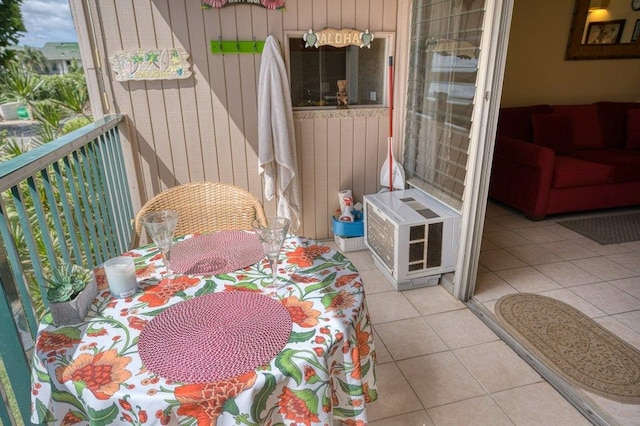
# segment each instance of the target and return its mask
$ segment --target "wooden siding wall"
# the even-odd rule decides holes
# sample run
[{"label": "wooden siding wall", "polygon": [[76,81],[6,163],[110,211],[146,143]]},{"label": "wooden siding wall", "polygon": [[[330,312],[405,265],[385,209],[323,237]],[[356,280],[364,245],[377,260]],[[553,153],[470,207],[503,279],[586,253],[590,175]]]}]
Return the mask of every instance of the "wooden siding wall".
[{"label": "wooden siding wall", "polygon": [[[285,11],[271,10],[256,6],[241,5],[202,10],[200,0],[102,0],[85,2],[83,7],[93,23],[95,49],[100,61],[105,94],[105,112],[125,113],[128,119],[128,130],[124,139],[131,147],[131,156],[127,165],[136,210],[146,200],[167,187],[192,181],[207,180],[228,182],[243,187],[262,199],[262,183],[257,171],[257,85],[260,63],[260,54],[236,54],[214,55],[208,51],[211,40],[263,40],[269,35],[276,37],[284,48],[284,31],[303,31],[328,27],[396,32],[398,0],[287,0]],[[338,206],[337,193],[340,189],[352,189],[357,202],[365,194],[378,191],[379,170],[385,158],[388,122],[386,111],[363,117],[352,110],[340,118],[312,117],[296,118],[297,147],[303,195],[303,222],[299,234],[321,239],[332,237],[330,217]],[[121,49],[183,47],[190,53],[193,76],[186,80],[158,81],[116,82],[107,58]],[[267,213],[275,213],[275,202],[263,200]]]}]

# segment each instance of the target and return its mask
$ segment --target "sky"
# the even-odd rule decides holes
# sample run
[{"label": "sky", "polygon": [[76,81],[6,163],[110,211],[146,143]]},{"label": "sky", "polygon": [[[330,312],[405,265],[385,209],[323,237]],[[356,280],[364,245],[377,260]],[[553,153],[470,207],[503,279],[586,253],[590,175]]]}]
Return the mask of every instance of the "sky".
[{"label": "sky", "polygon": [[77,40],[69,6],[68,0],[24,0],[21,8],[23,20],[27,31],[17,43],[22,46],[42,47],[47,42],[76,42]]}]

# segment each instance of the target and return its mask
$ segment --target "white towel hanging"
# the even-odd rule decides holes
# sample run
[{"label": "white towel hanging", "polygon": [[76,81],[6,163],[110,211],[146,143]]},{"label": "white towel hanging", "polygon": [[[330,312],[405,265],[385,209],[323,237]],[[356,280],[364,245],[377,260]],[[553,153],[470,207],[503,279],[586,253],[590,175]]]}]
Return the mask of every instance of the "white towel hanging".
[{"label": "white towel hanging", "polygon": [[289,84],[285,66],[278,41],[272,36],[268,36],[265,41],[261,59],[258,89],[258,170],[264,181],[264,194],[267,200],[271,200],[277,194],[277,215],[286,217],[291,220],[291,227],[294,231],[299,228],[301,221],[301,193],[298,172],[293,114]]}]

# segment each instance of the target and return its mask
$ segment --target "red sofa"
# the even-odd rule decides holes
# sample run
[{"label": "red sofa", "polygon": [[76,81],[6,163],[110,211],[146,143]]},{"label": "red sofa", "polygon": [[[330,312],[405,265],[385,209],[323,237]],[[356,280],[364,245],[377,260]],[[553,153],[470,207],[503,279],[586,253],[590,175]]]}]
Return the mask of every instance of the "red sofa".
[{"label": "red sofa", "polygon": [[640,204],[640,103],[616,102],[599,102],[594,104],[574,105],[541,105],[506,108],[500,110],[489,193],[490,197],[521,211],[530,219],[539,220],[553,214],[635,205]]}]

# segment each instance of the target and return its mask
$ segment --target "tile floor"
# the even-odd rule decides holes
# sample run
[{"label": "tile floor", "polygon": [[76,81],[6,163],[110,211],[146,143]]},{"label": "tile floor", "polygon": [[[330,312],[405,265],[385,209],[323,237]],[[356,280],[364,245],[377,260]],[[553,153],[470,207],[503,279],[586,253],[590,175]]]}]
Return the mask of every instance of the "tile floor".
[{"label": "tile floor", "polygon": [[[485,425],[589,425],[588,421],[464,305],[439,286],[397,292],[377,269],[366,250],[346,253],[362,276],[373,326],[378,362],[377,372],[379,399],[367,407],[370,426]],[[476,287],[475,299],[490,311],[501,296],[516,292],[535,292],[559,299],[576,307],[636,347],[640,348],[640,242],[602,246],[555,223],[560,216],[537,222],[529,221],[520,214],[490,202],[488,208]],[[615,403],[596,396],[583,394],[599,405],[611,424],[629,425],[640,424],[640,406]]]}]

